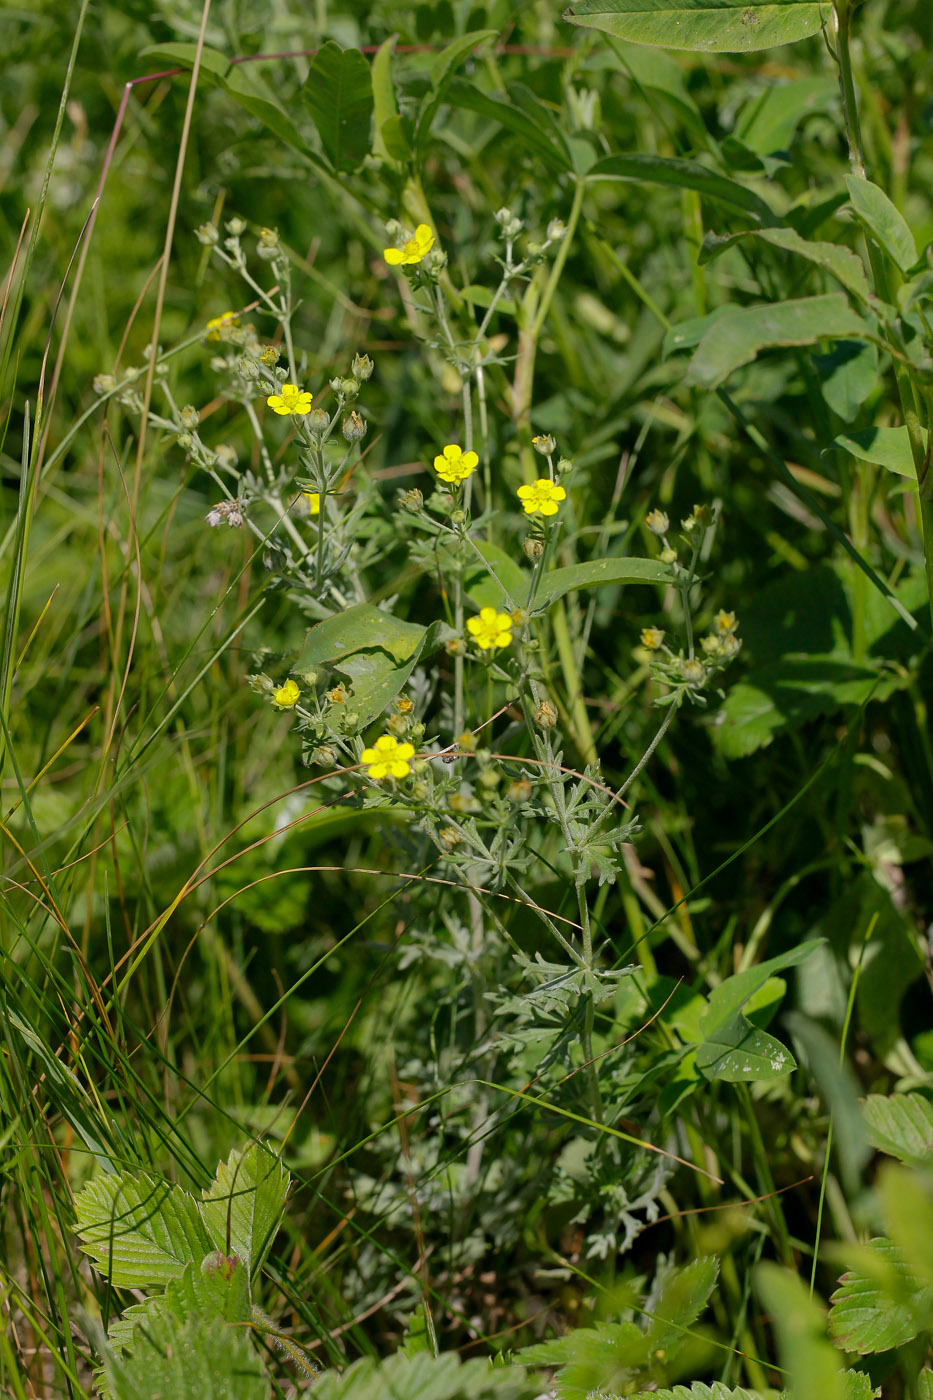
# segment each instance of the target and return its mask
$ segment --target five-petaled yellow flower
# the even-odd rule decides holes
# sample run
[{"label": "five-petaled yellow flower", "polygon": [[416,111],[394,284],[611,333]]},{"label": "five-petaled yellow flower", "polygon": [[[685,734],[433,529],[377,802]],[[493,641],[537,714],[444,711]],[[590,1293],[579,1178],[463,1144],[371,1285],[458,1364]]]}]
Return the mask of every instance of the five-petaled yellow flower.
[{"label": "five-petaled yellow flower", "polygon": [[297,704],[300,697],[300,689],[297,683],[292,679],[288,679],[283,686],[275,690],[272,695],[272,702],[276,709],[291,709]]},{"label": "five-petaled yellow flower", "polygon": [[320,515],[320,493],[307,491],[303,493],[309,505],[309,512],[312,517]]},{"label": "five-petaled yellow flower", "polygon": [[481,609],[478,617],[472,617],[467,620],[467,628],[481,650],[507,646],[512,640],[511,628],[514,624],[512,616],[506,613],[498,613],[494,607],[488,606]]},{"label": "five-petaled yellow flower", "polygon": [[478,465],[478,455],[473,451],[463,452],[459,445],[449,444],[443,448],[443,454],[435,456],[434,465],[439,477],[444,481],[450,483],[459,483],[467,479]]},{"label": "five-petaled yellow flower", "polygon": [[239,324],[239,318],[234,311],[228,311],[208,321],[206,329],[206,340],[214,342],[219,341],[222,337],[224,331],[236,328]]},{"label": "five-petaled yellow flower", "polygon": [[310,391],[303,391],[296,385],[286,383],[282,385],[280,393],[268,396],[266,402],[277,415],[305,415],[309,413],[313,396]]},{"label": "five-petaled yellow flower", "polygon": [[385,260],[390,266],[411,265],[419,263],[425,256],[431,248],[435,240],[435,236],[429,225],[421,224],[416,229],[414,235],[405,242],[401,248],[388,248],[383,251]]},{"label": "five-petaled yellow flower", "polygon": [[531,485],[524,485],[519,488],[517,494],[527,515],[540,514],[547,516],[555,515],[558,510],[558,503],[566,499],[566,493],[563,487],[556,484],[545,478],[540,478]]},{"label": "five-petaled yellow flower", "polygon": [[411,770],[409,760],[414,756],[415,750],[413,744],[406,742],[400,744],[395,736],[386,734],[379,737],[373,747],[365,749],[361,756],[362,762],[368,766],[368,776],[375,780],[382,780],[388,777],[399,779],[407,777]]}]

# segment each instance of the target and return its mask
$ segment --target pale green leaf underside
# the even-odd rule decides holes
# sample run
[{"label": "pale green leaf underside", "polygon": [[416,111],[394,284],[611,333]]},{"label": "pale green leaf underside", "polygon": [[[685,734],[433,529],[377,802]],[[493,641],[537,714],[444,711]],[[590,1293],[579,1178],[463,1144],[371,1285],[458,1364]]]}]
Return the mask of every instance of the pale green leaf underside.
[{"label": "pale green leaf underside", "polygon": [[890,1095],[868,1095],[864,1105],[864,1117],[870,1141],[877,1148],[909,1165],[921,1167],[933,1163],[933,1102],[918,1093]]},{"label": "pale green leaf underside", "polygon": [[232,1151],[227,1162],[219,1165],[214,1182],[204,1194],[202,1213],[216,1248],[226,1254],[233,1252],[245,1263],[248,1273],[255,1273],[265,1259],[279,1225],[291,1179],[280,1159],[261,1146],[254,1144],[243,1153]]},{"label": "pale green leaf underside", "polygon": [[734,52],[759,50],[801,40],[819,32],[826,20],[827,5],[811,0],[726,0],[579,0],[565,12],[564,18],[572,23],[601,30],[622,39],[648,45],[701,52]]}]

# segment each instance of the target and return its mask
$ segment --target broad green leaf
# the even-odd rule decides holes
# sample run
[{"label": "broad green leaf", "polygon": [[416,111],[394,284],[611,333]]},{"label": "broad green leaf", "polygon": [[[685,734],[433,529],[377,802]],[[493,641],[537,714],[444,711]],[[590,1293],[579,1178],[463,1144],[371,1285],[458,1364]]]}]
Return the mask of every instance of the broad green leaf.
[{"label": "broad green leaf", "polygon": [[558,1395],[582,1398],[595,1393],[603,1395],[621,1395],[626,1388],[626,1381],[646,1365],[651,1357],[648,1335],[632,1321],[603,1322],[591,1327],[578,1326],[565,1335],[523,1349],[518,1355],[524,1364],[559,1368]]},{"label": "broad green leaf", "polygon": [[869,1095],[864,1102],[863,1111],[869,1139],[876,1148],[913,1167],[933,1167],[933,1103],[926,1097],[918,1093],[885,1095]]},{"label": "broad green leaf", "polygon": [[705,336],[709,329],[733,309],[727,304],[716,308],[711,312],[699,317],[695,317],[673,325],[666,331],[662,345],[662,352],[665,357],[677,351],[695,348]]},{"label": "broad green leaf", "polygon": [[428,71],[432,87],[436,93],[441,91],[460,64],[485,40],[498,38],[498,31],[494,29],[483,29],[470,32],[459,37],[446,46],[432,61]]},{"label": "broad green leaf", "polygon": [[874,427],[838,436],[833,446],[841,447],[860,460],[868,461],[916,482],[917,478],[907,426],[892,428]]},{"label": "broad green leaf", "polygon": [[374,99],[369,63],[357,49],[344,50],[331,41],[324,44],[313,59],[303,91],[305,103],[317,126],[327,156],[336,171],[354,171],[370,151],[370,130]]},{"label": "broad green leaf", "polygon": [[237,65],[231,67],[223,82],[224,91],[265,125],[282,142],[306,155],[311,155],[307,143],[298,130],[284,106],[278,101],[261,76],[250,67]]},{"label": "broad green leaf", "polygon": [[920,1288],[917,1280],[908,1268],[900,1251],[888,1238],[875,1238],[863,1247],[846,1251],[855,1255],[855,1267],[841,1276],[840,1287],[832,1294],[829,1321],[829,1333],[840,1349],[861,1355],[891,1350],[913,1339],[933,1300],[933,1290]]},{"label": "broad green leaf", "polygon": [[796,254],[821,267],[864,304],[868,303],[871,292],[862,262],[850,249],[832,243],[811,241],[803,238],[791,227],[745,231],[721,237],[711,233],[706,234],[697,261],[702,265],[708,263],[741,240],[751,238],[761,240],[784,251]]},{"label": "broad green leaf", "polygon": [[689,133],[695,145],[701,149],[711,144],[704,120],[687,87],[683,70],[678,62],[665,53],[655,50],[649,54],[643,47],[615,40],[610,36],[607,44],[633,83],[649,100],[660,99]]},{"label": "broad green leaf", "polygon": [[112,1358],[106,1368],[112,1400],[220,1400],[270,1400],[270,1385],[264,1364],[250,1346],[246,1329],[228,1326],[206,1326],[199,1315],[181,1321],[172,1315],[164,1315],[140,1330],[131,1356]]},{"label": "broad green leaf", "polygon": [[716,388],[723,384],[736,369],[755,360],[760,352],[770,349],[814,344],[820,341],[866,337],[870,328],[850,307],[845,296],[839,292],[825,295],[747,307],[733,306],[710,327],[697,347],[687,371],[686,383],[706,388]]},{"label": "broad green leaf", "polygon": [[478,560],[469,562],[464,572],[464,587],[467,594],[478,608],[492,606],[509,609],[522,605],[527,598],[531,575],[520,567],[512,553],[490,542],[474,539],[473,544],[485,563]]},{"label": "broad green leaf", "polygon": [[823,943],[823,939],[809,939],[784,953],[756,964],[752,967],[728,977],[711,991],[708,1001],[708,1008],[700,1022],[700,1028],[705,1033],[719,1024],[731,1019],[775,974],[806,961]]},{"label": "broad green leaf", "polygon": [[226,1163],[220,1163],[213,1184],[203,1193],[202,1216],[216,1248],[226,1254],[233,1252],[243,1261],[249,1275],[254,1275],[262,1265],[279,1227],[290,1183],[290,1177],[280,1158],[263,1146],[254,1143],[244,1152],[232,1151]]},{"label": "broad green leaf", "polygon": [[516,1364],[493,1367],[487,1360],[475,1358],[462,1362],[454,1351],[436,1356],[423,1351],[411,1356],[398,1352],[381,1361],[368,1357],[358,1360],[342,1372],[326,1371],[314,1382],[313,1393],[316,1400],[531,1400],[542,1388]]},{"label": "broad green leaf", "polygon": [[735,127],[734,136],[760,156],[767,156],[787,149],[799,123],[810,113],[822,110],[839,99],[839,86],[835,78],[828,76],[814,76],[773,83],[743,108]]},{"label": "broad green leaf", "polygon": [[563,15],[571,23],[599,30],[636,43],[699,52],[743,52],[763,49],[801,40],[818,32],[826,21],[825,6],[817,0],[577,0]]},{"label": "broad green leaf", "polygon": [[599,160],[588,172],[587,181],[619,180],[658,184],[693,190],[709,199],[741,210],[762,226],[777,224],[777,216],[765,201],[741,184],[712,170],[696,161],[637,153],[612,155]]},{"label": "broad green leaf", "polygon": [[901,214],[885,193],[876,185],[860,176],[848,175],[845,179],[853,209],[866,231],[904,273],[918,261],[916,244],[912,232]]},{"label": "broad green leaf", "polygon": [[787,1391],[797,1400],[847,1400],[842,1361],[826,1337],[826,1316],[824,1307],[809,1295],[806,1283],[796,1273],[769,1262],[760,1264],[755,1271],[755,1285],[777,1338],[780,1362],[787,1374]]},{"label": "broad green leaf", "polygon": [[403,161],[408,159],[411,155],[411,147],[408,137],[404,120],[399,114],[389,118],[380,129],[380,134],[387,154],[396,160]]},{"label": "broad green leaf", "polygon": [[569,172],[573,167],[573,161],[565,141],[552,141],[535,120],[506,97],[486,95],[471,83],[455,77],[449,83],[444,94],[444,101],[455,107],[470,111],[498,123],[522,139],[526,149],[536,154],[552,172],[560,173]]},{"label": "broad green leaf", "polygon": [[797,1068],[794,1057],[781,1043],[768,1033],[757,1028],[739,1012],[729,1020],[716,1026],[696,1049],[695,1062],[698,1070],[707,1080],[723,1080],[729,1082],[747,1082],[780,1078]]},{"label": "broad green leaf", "polygon": [[75,1198],[76,1231],[86,1252],[96,1261],[113,1285],[123,1287],[154,1287],[180,1275],[190,1261],[200,1262],[213,1247],[195,1200],[177,1185],[155,1181],[147,1176],[125,1173],[95,1177]]},{"label": "broad green leaf", "polygon": [[[398,148],[395,139],[396,132],[404,138],[398,111],[392,69],[392,61],[398,34],[393,34],[380,45],[372,61],[371,74],[373,98],[374,132],[374,152],[378,155],[396,157],[393,150]],[[384,128],[391,122],[390,139],[394,148],[390,149]]]},{"label": "broad green leaf", "polygon": [[873,342],[840,341],[827,355],[813,355],[813,362],[819,376],[821,393],[828,406],[846,422],[850,423],[878,383],[878,350]]},{"label": "broad green leaf", "polygon": [[[188,69],[192,69],[197,51],[197,45],[193,43],[167,43],[145,47],[139,53],[139,58],[150,58],[154,61]],[[204,45],[201,51],[200,70],[220,79],[226,78],[231,66],[230,60],[221,52]]]},{"label": "broad green leaf", "polygon": [[640,558],[607,558],[594,560],[551,570],[542,579],[534,600],[535,609],[546,607],[567,593],[578,588],[615,584],[638,583],[671,584],[674,580],[670,568],[655,560]]},{"label": "broad green leaf", "polygon": [[190,1262],[180,1276],[170,1280],[164,1293],[154,1294],[142,1303],[132,1306],[111,1323],[107,1338],[112,1348],[131,1353],[142,1329],[149,1330],[156,1320],[169,1316],[182,1324],[188,1317],[199,1317],[209,1324],[226,1323],[243,1327],[248,1323],[251,1311],[248,1269],[240,1258],[223,1256],[221,1251],[207,1255],[200,1265]]},{"label": "broad green leaf", "polygon": [[912,1170],[886,1163],[880,1175],[879,1189],[884,1222],[894,1243],[902,1252],[905,1263],[923,1287],[923,1301],[917,1298],[917,1311],[920,1330],[927,1331],[933,1327],[933,1172]]},{"label": "broad green leaf", "polygon": [[353,683],[352,707],[360,716],[360,724],[366,725],[386,708],[401,691],[419,659],[435,650],[454,634],[444,622],[436,622],[428,628],[398,619],[369,604],[359,604],[318,624],[309,631],[295,669],[300,670],[331,665],[349,677]]}]

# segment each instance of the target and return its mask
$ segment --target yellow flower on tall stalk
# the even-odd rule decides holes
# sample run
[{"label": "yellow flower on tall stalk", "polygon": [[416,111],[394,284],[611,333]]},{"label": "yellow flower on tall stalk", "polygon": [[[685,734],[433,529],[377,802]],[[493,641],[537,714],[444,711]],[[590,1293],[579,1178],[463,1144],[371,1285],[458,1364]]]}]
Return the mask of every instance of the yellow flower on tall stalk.
[{"label": "yellow flower on tall stalk", "polygon": [[486,650],[508,646],[512,640],[511,628],[514,624],[512,616],[506,613],[498,613],[494,607],[488,606],[481,609],[478,617],[472,617],[467,620],[467,629],[481,650]]},{"label": "yellow flower on tall stalk", "polygon": [[400,248],[385,248],[384,253],[384,259],[391,266],[400,266],[418,264],[431,249],[435,240],[435,234],[427,224],[420,224],[416,229],[414,235],[407,240]]},{"label": "yellow flower on tall stalk", "polygon": [[227,311],[221,315],[209,320],[206,327],[206,340],[213,342],[226,338],[225,332],[236,328],[239,324],[239,318],[235,312]]},{"label": "yellow flower on tall stalk", "polygon": [[310,391],[303,391],[297,385],[286,383],[282,385],[280,393],[268,396],[266,401],[276,414],[281,416],[290,415],[306,415],[310,412],[313,395]]},{"label": "yellow flower on tall stalk", "polygon": [[395,736],[387,734],[379,737],[373,746],[364,750],[360,759],[368,768],[368,777],[378,781],[389,777],[400,779],[407,777],[411,770],[409,761],[415,754],[414,746],[409,742],[400,743]]},{"label": "yellow flower on tall stalk", "polygon": [[546,478],[540,478],[531,485],[524,485],[518,488],[517,494],[527,515],[540,514],[546,516],[556,515],[559,503],[567,498],[565,489]]},{"label": "yellow flower on tall stalk", "polygon": [[473,451],[463,452],[459,445],[449,444],[443,448],[443,454],[434,457],[434,466],[437,474],[444,481],[454,485],[467,479],[477,467],[479,459],[477,453]]}]

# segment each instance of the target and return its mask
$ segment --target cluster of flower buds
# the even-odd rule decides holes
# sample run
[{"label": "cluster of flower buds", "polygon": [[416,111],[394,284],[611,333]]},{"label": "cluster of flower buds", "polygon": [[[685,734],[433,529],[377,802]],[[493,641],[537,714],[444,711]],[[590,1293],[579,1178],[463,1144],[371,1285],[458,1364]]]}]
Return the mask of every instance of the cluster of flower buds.
[{"label": "cluster of flower buds", "polygon": [[523,228],[523,222],[515,216],[508,207],[501,207],[493,216],[499,225],[506,240],[510,242],[516,238]]},{"label": "cluster of flower buds", "polygon": [[238,498],[230,501],[223,501],[213,506],[204,518],[212,529],[224,523],[233,528],[239,528],[244,524],[241,503]]}]

